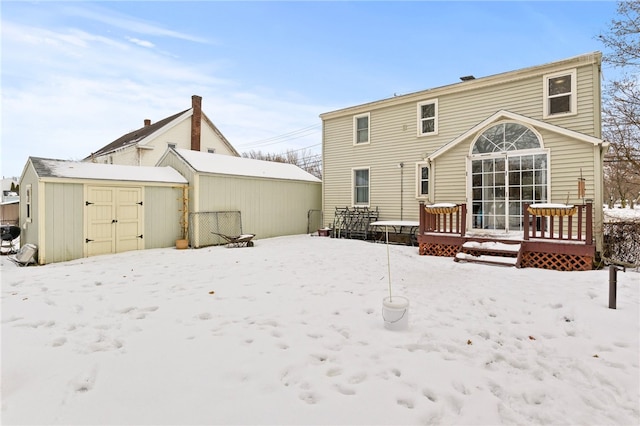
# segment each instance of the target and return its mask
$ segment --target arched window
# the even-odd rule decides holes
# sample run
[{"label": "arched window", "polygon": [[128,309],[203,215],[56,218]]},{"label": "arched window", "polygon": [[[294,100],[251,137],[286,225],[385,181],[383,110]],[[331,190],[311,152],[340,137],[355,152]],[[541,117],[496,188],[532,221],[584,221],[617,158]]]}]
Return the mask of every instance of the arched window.
[{"label": "arched window", "polygon": [[493,230],[497,232],[521,231],[523,227],[523,204],[546,202],[549,184],[548,153],[543,148],[542,142],[534,131],[524,125],[512,122],[505,122],[494,125],[483,132],[473,143],[469,160],[471,172],[468,183],[470,187],[472,202],[472,229]]},{"label": "arched window", "polygon": [[528,128],[520,124],[514,123],[500,123],[484,131],[476,141],[473,147],[472,154],[478,154],[500,152],[531,149],[536,149],[541,147],[540,141],[534,132]]}]

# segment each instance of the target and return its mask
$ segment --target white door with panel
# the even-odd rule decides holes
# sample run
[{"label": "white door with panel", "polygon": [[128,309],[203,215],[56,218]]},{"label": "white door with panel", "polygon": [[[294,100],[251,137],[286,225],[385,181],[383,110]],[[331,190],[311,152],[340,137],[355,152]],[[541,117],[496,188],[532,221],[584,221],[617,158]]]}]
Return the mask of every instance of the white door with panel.
[{"label": "white door with panel", "polygon": [[109,187],[91,186],[87,188],[86,213],[86,255],[90,256],[143,249],[144,245],[143,234],[143,210],[142,187]]}]

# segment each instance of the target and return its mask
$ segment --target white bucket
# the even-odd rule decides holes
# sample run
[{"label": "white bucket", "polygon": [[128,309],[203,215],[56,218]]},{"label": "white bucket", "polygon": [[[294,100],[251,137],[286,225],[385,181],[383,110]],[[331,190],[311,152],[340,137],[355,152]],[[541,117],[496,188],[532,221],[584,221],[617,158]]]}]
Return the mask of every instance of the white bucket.
[{"label": "white bucket", "polygon": [[385,297],[383,300],[382,316],[383,316],[385,328],[391,330],[404,330],[408,328],[409,305],[409,301],[407,298],[400,296],[394,296],[392,297]]}]

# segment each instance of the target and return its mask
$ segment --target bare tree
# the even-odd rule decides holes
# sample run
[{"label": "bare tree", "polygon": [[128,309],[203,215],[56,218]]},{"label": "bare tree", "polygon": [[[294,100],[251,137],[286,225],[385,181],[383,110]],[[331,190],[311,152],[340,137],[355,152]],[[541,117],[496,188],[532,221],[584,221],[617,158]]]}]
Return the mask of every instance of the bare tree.
[{"label": "bare tree", "polygon": [[313,154],[305,149],[301,150],[287,150],[284,154],[264,153],[259,150],[258,151],[252,150],[248,152],[242,153],[242,157],[277,162],[293,164],[297,165],[297,166],[322,180],[322,163],[320,154]]},{"label": "bare tree", "polygon": [[612,51],[604,57],[604,61],[623,69],[623,76],[609,84],[605,93],[603,113],[603,137],[612,144],[606,160],[605,182],[610,199],[620,199],[623,204],[627,199],[632,202],[638,195],[640,188],[640,88],[638,79],[640,68],[640,0],[619,2],[617,10],[619,17],[611,21],[608,32],[599,36],[600,40]]}]

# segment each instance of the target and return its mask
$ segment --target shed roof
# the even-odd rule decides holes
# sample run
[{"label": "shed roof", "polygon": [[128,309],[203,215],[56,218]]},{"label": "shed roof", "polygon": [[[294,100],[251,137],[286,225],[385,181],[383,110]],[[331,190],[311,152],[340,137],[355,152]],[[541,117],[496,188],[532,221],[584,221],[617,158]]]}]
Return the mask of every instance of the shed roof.
[{"label": "shed roof", "polygon": [[173,149],[173,151],[187,163],[197,172],[219,174],[242,176],[282,179],[316,182],[321,182],[321,180],[297,166],[293,164],[268,161],[211,153],[207,153],[183,149]]},{"label": "shed roof", "polygon": [[132,181],[187,184],[187,180],[174,169],[170,167],[159,167],[137,166],[115,165],[41,158],[35,157],[30,157],[29,160],[32,164],[39,178],[65,178],[106,180],[115,181]]}]

